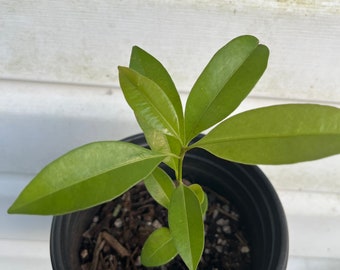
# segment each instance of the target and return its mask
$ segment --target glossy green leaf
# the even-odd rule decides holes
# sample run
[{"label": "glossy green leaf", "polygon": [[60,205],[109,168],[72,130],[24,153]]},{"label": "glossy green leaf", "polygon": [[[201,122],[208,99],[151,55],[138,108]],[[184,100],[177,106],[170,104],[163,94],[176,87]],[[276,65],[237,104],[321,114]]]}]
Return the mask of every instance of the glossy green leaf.
[{"label": "glossy green leaf", "polygon": [[167,96],[171,102],[176,112],[178,117],[181,124],[183,124],[183,111],[181,102],[180,97],[174,83],[169,74],[162,64],[154,57],[142,49],[136,46],[134,46],[132,50],[129,67],[134,70],[155,82],[164,92]]},{"label": "glossy green leaf", "polygon": [[179,254],[187,266],[191,270],[196,269],[202,255],[204,244],[204,227],[201,207],[196,195],[191,189],[181,184],[174,191],[171,199],[168,218],[170,231]]},{"label": "glossy green leaf", "polygon": [[132,69],[124,67],[119,67],[119,76],[120,84],[124,94],[125,98],[138,119],[142,119],[147,125],[168,135],[173,136],[180,139],[180,122],[175,109],[171,101],[162,89],[155,82],[140,74]]},{"label": "glossy green leaf", "polygon": [[62,214],[90,207],[112,199],[120,195],[147,176],[155,169],[164,158],[164,155],[156,153],[139,146],[125,142],[104,141],[89,144],[73,150],[57,159],[48,165],[28,184],[8,211],[10,213],[40,214],[45,215],[53,215]]},{"label": "glossy green leaf", "polygon": [[255,85],[262,75],[266,68],[269,54],[268,48],[263,45],[259,45],[257,38],[250,36],[241,36],[231,41],[216,53],[200,75],[193,87],[190,93],[186,104],[185,117],[186,137],[188,142],[198,134],[222,120],[235,110]]},{"label": "glossy green leaf", "polygon": [[160,131],[153,128],[148,125],[146,121],[142,117],[140,120],[137,116],[137,121],[142,128],[148,144],[152,150],[162,153],[168,156],[162,161],[165,163],[175,171],[179,170],[178,169],[178,165],[179,159],[175,156],[179,156],[181,152],[182,146],[181,142],[176,138],[163,133]]},{"label": "glossy green leaf", "polygon": [[167,263],[173,259],[177,254],[177,250],[174,244],[172,236],[168,228],[163,227],[154,231],[148,238],[144,244],[141,255],[141,261],[144,266],[149,267],[154,267],[162,265]]},{"label": "glossy green leaf", "polygon": [[[179,122],[180,132],[184,131],[183,124],[183,110],[179,94],[169,74],[162,64],[154,57],[142,49],[136,46],[134,46],[132,50],[130,61],[130,68],[153,81],[159,86],[170,101],[175,110]],[[144,132],[147,141],[151,148],[156,151],[167,154],[172,153],[176,155],[180,154],[182,144],[179,140],[162,132],[152,127],[145,118],[136,115],[139,124]],[[178,159],[170,156],[163,161],[174,170],[178,170]],[[181,132],[180,136],[184,137]]]},{"label": "glossy green leaf", "polygon": [[154,172],[144,179],[144,182],[147,189],[150,194],[158,203],[166,208],[168,208],[170,204],[170,199],[174,190],[175,190],[175,186],[173,181],[166,172],[159,168],[157,168],[157,169],[153,171]]},{"label": "glossy green leaf", "polygon": [[192,146],[201,147],[219,157],[237,162],[253,164],[286,164],[317,159],[340,153],[340,109],[335,107],[309,104],[288,104],[260,108],[238,114],[226,120],[217,126],[212,130],[202,139]]}]

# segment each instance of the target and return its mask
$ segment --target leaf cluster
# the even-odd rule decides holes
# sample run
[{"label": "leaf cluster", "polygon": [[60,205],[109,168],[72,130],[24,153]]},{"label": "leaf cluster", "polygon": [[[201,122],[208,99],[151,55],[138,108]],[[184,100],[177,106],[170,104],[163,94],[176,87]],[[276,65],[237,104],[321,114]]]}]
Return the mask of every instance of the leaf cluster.
[{"label": "leaf cluster", "polygon": [[[156,266],[165,264],[179,254],[189,269],[197,269],[204,248],[204,216],[208,206],[207,196],[199,184],[185,185],[182,178],[182,166],[185,153],[196,147],[202,148],[223,159],[250,164],[287,164],[320,158],[340,153],[340,110],[334,107],[312,104],[288,104],[260,108],[230,116],[251,91],[266,69],[269,55],[269,49],[252,36],[241,36],[234,39],[218,50],[204,69],[191,90],[184,109],[177,89],[169,74],[162,64],[150,54],[138,47],[133,47],[129,67],[119,67],[119,80],[126,100],[133,111],[151,149],[147,149],[126,142],[116,141],[97,142],[85,145],[62,156],[45,167],[25,188],[11,207],[8,213],[43,214],[62,214],[80,210],[114,199],[142,180],[154,199],[168,210],[169,228],[160,228],[153,232],[146,241],[141,255],[142,263],[147,266]],[[176,177],[175,182],[158,166],[162,161],[174,170]],[[213,127],[203,138],[191,144],[192,138]]]}]

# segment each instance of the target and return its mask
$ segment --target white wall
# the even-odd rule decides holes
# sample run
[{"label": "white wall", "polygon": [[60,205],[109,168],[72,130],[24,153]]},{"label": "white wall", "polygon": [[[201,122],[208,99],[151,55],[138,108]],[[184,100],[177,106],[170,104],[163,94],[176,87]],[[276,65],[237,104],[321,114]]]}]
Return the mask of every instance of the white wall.
[{"label": "white wall", "polygon": [[[282,0],[196,1],[184,0],[76,1],[42,1],[0,1],[0,184],[6,188],[1,189],[1,219],[6,221],[0,223],[0,253],[9,244],[1,239],[33,240],[21,234],[16,238],[11,225],[17,221],[27,223],[27,217],[10,217],[4,213],[11,201],[27,181],[49,161],[68,150],[89,141],[107,139],[118,139],[140,131],[133,121],[133,115],[124,102],[118,86],[117,65],[127,65],[132,45],[139,45],[160,59],[172,75],[184,100],[194,81],[214,52],[232,38],[244,34],[256,35],[261,42],[269,46],[271,53],[268,69],[252,94],[240,107],[239,111],[259,106],[287,102],[319,102],[340,106],[340,1],[301,0]],[[340,259],[340,246],[334,239],[340,239],[340,194],[340,156],[313,162],[279,167],[267,166],[262,167],[278,190],[286,209],[291,230],[291,255]],[[38,240],[48,241],[48,230],[43,225],[43,233]],[[31,228],[35,228],[34,217],[29,217]]]},{"label": "white wall", "polygon": [[198,74],[214,52],[233,37],[244,34],[254,34],[271,49],[270,68],[254,93],[258,96],[298,99],[307,99],[340,102],[339,86],[340,60],[340,2],[336,1],[305,0],[301,1],[248,0],[230,1],[221,0],[209,1],[205,0],[197,1],[182,0],[170,1],[135,1],[58,1],[29,0],[25,1],[1,1],[0,73],[2,78],[11,79],[118,86],[116,65],[127,65],[131,46],[136,44],[148,50],[161,59],[173,75],[180,89],[187,92]]}]

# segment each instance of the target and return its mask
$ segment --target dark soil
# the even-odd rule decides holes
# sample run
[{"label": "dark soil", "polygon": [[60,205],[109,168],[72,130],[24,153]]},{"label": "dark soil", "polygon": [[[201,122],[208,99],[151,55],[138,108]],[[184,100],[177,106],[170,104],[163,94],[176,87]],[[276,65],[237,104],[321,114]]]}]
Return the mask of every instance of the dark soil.
[{"label": "dark soil", "polygon": [[[103,205],[93,220],[89,228],[83,235],[83,240],[80,255],[82,270],[126,270],[131,269],[138,270],[147,269],[162,270],[171,269],[176,270],[187,269],[179,256],[165,266],[154,268],[147,268],[141,265],[139,256],[144,243],[150,233],[161,226],[167,226],[167,210],[155,202],[145,189],[144,185],[140,184],[131,189],[123,195],[113,201]],[[211,270],[229,269],[238,270],[250,269],[251,255],[251,250],[245,237],[244,229],[240,222],[239,214],[227,200],[211,190],[206,189],[209,201],[209,206],[205,220],[205,227],[206,235],[204,252],[198,269]]]}]

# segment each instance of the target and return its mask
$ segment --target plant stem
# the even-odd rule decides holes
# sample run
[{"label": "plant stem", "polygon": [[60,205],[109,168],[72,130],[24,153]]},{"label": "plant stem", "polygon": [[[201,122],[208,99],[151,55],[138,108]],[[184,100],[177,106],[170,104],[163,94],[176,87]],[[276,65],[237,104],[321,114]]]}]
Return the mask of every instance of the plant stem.
[{"label": "plant stem", "polygon": [[182,148],[181,153],[179,157],[178,167],[177,172],[176,178],[179,183],[182,184],[183,178],[183,162],[185,154],[187,150],[186,148]]}]

